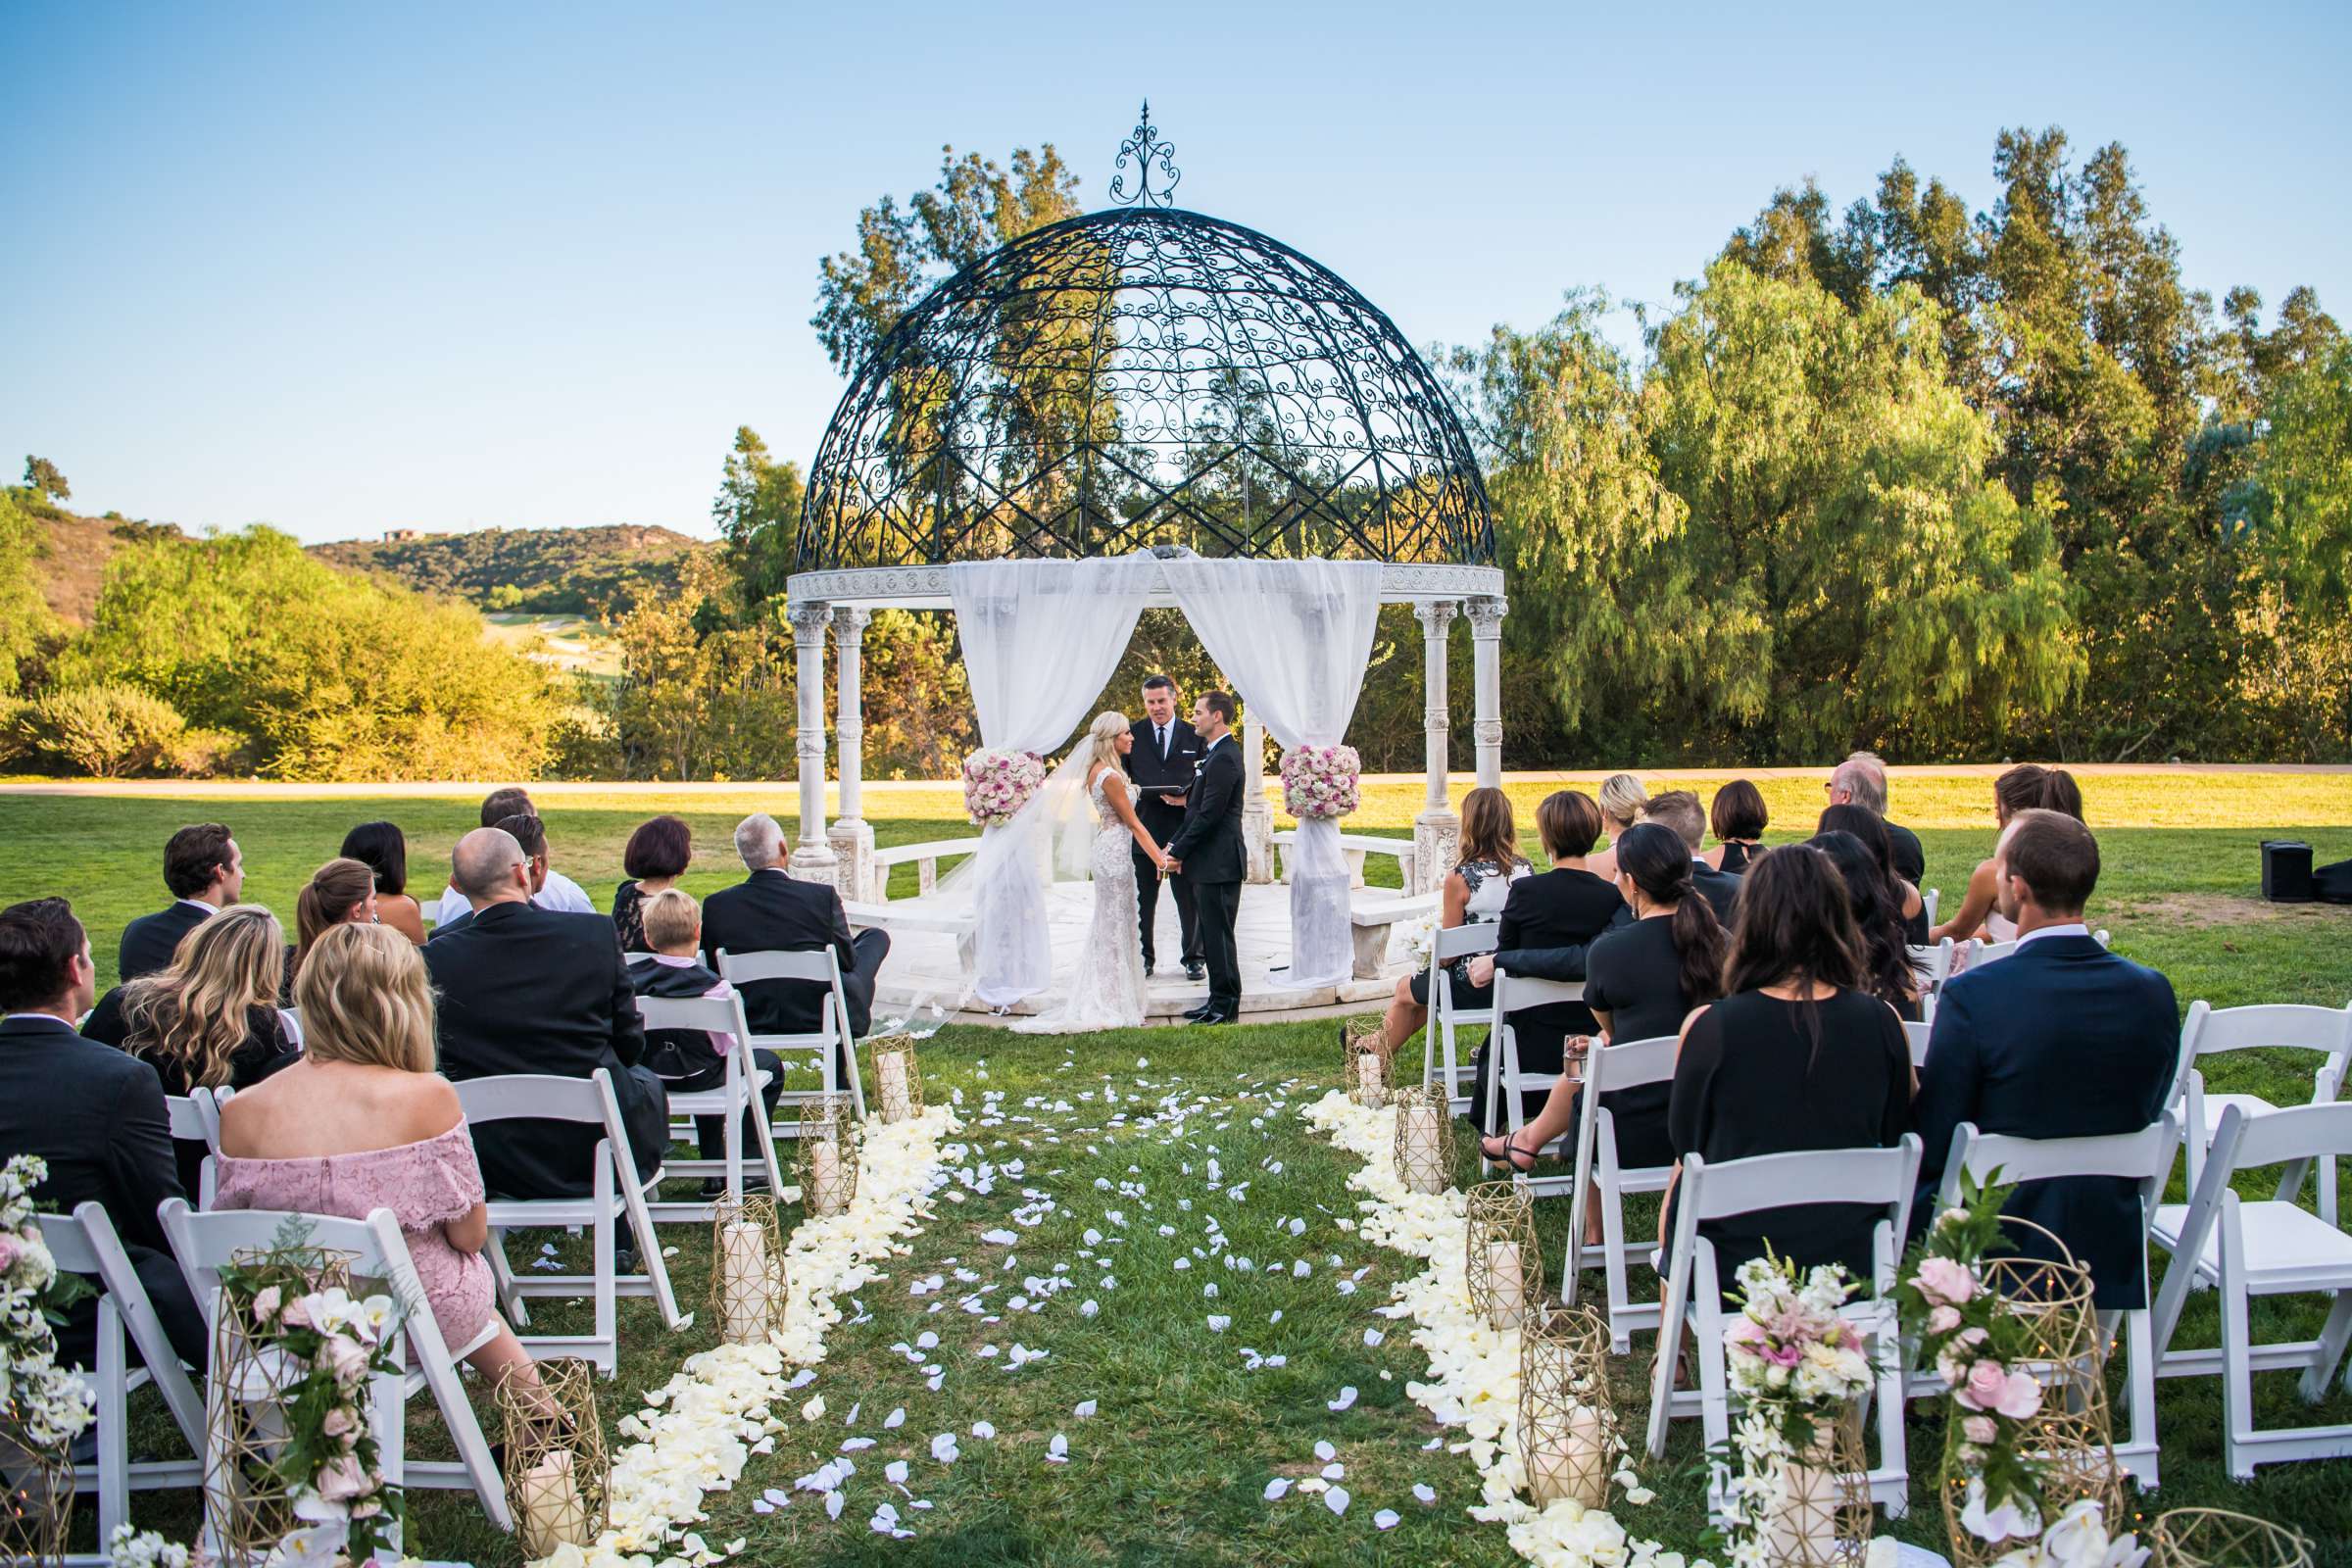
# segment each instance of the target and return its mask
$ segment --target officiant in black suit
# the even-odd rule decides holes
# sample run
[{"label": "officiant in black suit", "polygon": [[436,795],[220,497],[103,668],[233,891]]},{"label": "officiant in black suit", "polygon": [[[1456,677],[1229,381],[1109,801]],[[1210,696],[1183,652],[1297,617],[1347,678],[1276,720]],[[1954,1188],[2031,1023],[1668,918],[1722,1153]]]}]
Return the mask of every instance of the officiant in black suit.
[{"label": "officiant in black suit", "polygon": [[1207,1003],[1187,1014],[1196,1022],[1214,1025],[1239,1019],[1241,985],[1235,926],[1247,861],[1241,829],[1246,774],[1238,744],[1230,730],[1238,709],[1231,695],[1214,690],[1198,698],[1192,719],[1204,747],[1181,827],[1166,847],[1173,874],[1191,883],[1209,988]]},{"label": "officiant in black suit", "polygon": [[[1131,727],[1133,746],[1121,761],[1134,787],[1138,819],[1163,850],[1180,829],[1186,811],[1186,796],[1201,758],[1202,742],[1192,724],[1177,715],[1178,689],[1172,678],[1154,673],[1144,682],[1142,694],[1146,716]],[[1147,976],[1155,968],[1154,926],[1162,880],[1154,863],[1139,845],[1131,846],[1138,895],[1142,953]],[[1202,979],[1204,967],[1193,883],[1180,877],[1166,882],[1175,899],[1181,931],[1183,968],[1188,980]]]}]

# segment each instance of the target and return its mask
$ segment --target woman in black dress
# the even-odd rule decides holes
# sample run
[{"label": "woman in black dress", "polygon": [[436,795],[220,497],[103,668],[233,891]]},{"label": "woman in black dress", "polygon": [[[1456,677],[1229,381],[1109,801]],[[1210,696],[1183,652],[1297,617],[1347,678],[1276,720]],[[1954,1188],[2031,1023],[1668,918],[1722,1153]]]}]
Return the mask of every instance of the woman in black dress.
[{"label": "woman in black dress", "polygon": [[1743,874],[1762,853],[1761,838],[1769,822],[1766,804],[1756,785],[1744,779],[1736,779],[1719,789],[1710,806],[1710,826],[1719,845],[1704,858],[1712,867],[1727,874]]},{"label": "woman in black dress", "polygon": [[418,947],[426,942],[419,902],[407,891],[407,851],[404,832],[393,822],[380,820],[357,825],[346,836],[338,853],[342,858],[360,860],[373,869],[378,922],[391,927]]},{"label": "woman in black dress", "polygon": [[[284,967],[282,927],[270,909],[258,905],[235,905],[220,911],[183,937],[169,967],[120,986],[99,1003],[81,1028],[83,1036],[121,1048],[155,1067],[166,1095],[184,1098],[196,1087],[245,1089],[299,1059],[300,1042],[276,1004]],[[175,1154],[183,1189],[193,1200],[207,1148],[202,1140],[175,1140]]]},{"label": "woman in black dress", "polygon": [[[1496,955],[1472,957],[1468,977],[1489,996],[1496,963],[1510,967],[1508,956],[1522,950],[1547,950],[1589,944],[1605,931],[1631,920],[1632,914],[1616,886],[1589,871],[1586,860],[1603,829],[1600,809],[1588,795],[1562,790],[1544,799],[1537,810],[1538,831],[1554,869],[1511,883],[1500,914]],[[1551,1075],[1563,1070],[1563,1046],[1570,1036],[1587,1037],[1596,1026],[1589,1004],[1559,1002],[1514,1012],[1512,1022],[1521,1071]],[[1471,1114],[1484,1118],[1491,1068],[1492,1034],[1476,1053]],[[1535,1114],[1540,1107],[1539,1096],[1527,1094],[1522,1115]],[[1498,1103],[1493,1131],[1509,1124]]]},{"label": "woman in black dress", "polygon": [[1816,833],[1844,832],[1853,835],[1872,855],[1895,909],[1907,944],[1928,946],[1930,931],[1924,901],[1917,886],[1902,877],[1895,865],[1893,840],[1884,816],[1871,808],[1854,802],[1826,808],[1817,825]]},{"label": "woman in black dress", "polygon": [[[1617,885],[1634,918],[1628,926],[1607,932],[1582,956],[1587,1001],[1604,1037],[1598,1045],[1678,1035],[1691,1009],[1720,997],[1727,937],[1708,903],[1693,889],[1690,857],[1679,834],[1658,823],[1632,827],[1620,840]],[[1603,1099],[1612,1118],[1620,1158],[1629,1168],[1671,1164],[1676,1154],[1667,1134],[1669,1085],[1662,1083],[1614,1092]],[[1533,1169],[1537,1151],[1573,1134],[1579,1123],[1581,1084],[1573,1077],[1555,1083],[1541,1112],[1511,1141],[1490,1137],[1483,1147],[1488,1158],[1508,1161],[1521,1172]],[[1511,954],[1530,972],[1560,979],[1569,955]],[[1590,1242],[1599,1240],[1599,1209],[1589,1204]],[[1566,1046],[1571,1060],[1587,1048],[1573,1039]]]},{"label": "woman in black dress", "polygon": [[633,831],[624,849],[624,872],[628,878],[615,891],[612,913],[623,953],[634,954],[649,951],[640,911],[646,900],[674,886],[691,862],[691,832],[685,821],[673,815],[664,814],[648,820]]},{"label": "woman in black dress", "polygon": [[340,858],[325,862],[300,891],[297,901],[297,942],[287,947],[281,1004],[292,1006],[295,976],[318,938],[332,926],[345,923],[381,924],[375,889],[376,872],[368,863],[350,858]]},{"label": "woman in black dress", "polygon": [[[1678,1159],[1700,1153],[1711,1163],[1789,1152],[1892,1147],[1910,1127],[1914,1079],[1903,1030],[1891,1006],[1872,996],[1842,878],[1829,858],[1807,844],[1775,850],[1751,869],[1740,905],[1723,999],[1696,1011],[1685,1026],[1670,1102],[1669,1135]],[[1758,1211],[1705,1224],[1701,1232],[1715,1247],[1719,1279],[1731,1282],[1741,1264],[1769,1250],[1804,1268],[1841,1262],[1859,1282],[1872,1278],[1872,1229],[1881,1212],[1868,1205],[1819,1203]],[[1661,1228],[1661,1245],[1669,1245],[1675,1223],[1671,1191]]]},{"label": "woman in black dress", "polygon": [[1885,880],[1883,865],[1858,837],[1843,830],[1822,831],[1808,842],[1836,864],[1845,888],[1861,945],[1865,973],[1864,990],[1892,1006],[1905,1022],[1919,1021],[1921,1014],[1919,975],[1911,963],[1905,927]]}]

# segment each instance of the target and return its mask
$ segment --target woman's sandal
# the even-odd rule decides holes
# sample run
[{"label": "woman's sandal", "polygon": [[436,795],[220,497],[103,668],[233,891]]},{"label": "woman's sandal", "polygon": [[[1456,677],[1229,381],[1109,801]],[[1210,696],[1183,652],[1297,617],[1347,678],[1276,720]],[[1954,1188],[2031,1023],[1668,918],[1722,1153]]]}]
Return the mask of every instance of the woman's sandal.
[{"label": "woman's sandal", "polygon": [[1490,1147],[1498,1141],[1492,1136],[1481,1138],[1481,1153],[1487,1160],[1506,1162],[1518,1173],[1527,1174],[1533,1171],[1539,1157],[1539,1152],[1533,1152],[1519,1148],[1510,1135],[1500,1139],[1501,1148],[1499,1152]]}]

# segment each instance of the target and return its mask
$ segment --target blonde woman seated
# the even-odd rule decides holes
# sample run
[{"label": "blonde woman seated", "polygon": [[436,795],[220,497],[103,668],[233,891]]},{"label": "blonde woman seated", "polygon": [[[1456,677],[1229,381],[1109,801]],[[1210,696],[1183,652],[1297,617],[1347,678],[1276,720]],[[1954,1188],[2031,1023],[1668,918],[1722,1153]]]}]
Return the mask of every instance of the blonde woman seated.
[{"label": "blonde woman seated", "polygon": [[1639,777],[1629,773],[1617,773],[1605,779],[1596,793],[1596,801],[1602,815],[1609,847],[1588,857],[1586,869],[1605,880],[1614,880],[1618,874],[1617,854],[1618,846],[1629,829],[1643,818],[1649,799]]},{"label": "blonde woman seated", "polygon": [[380,1207],[396,1213],[435,1323],[452,1352],[481,1341],[465,1358],[495,1385],[514,1378],[529,1389],[540,1385],[532,1359],[493,1309],[492,1269],[481,1253],[489,1234],[482,1180],[456,1088],[435,1072],[433,1000],[419,951],[391,927],[339,923],[319,936],[298,975],[296,996],[306,1021],[308,1045],[303,1060],[223,1106],[217,1207],[289,1211],[358,1219]]},{"label": "blonde woman seated", "polygon": [[[1442,889],[1440,926],[1448,930],[1461,925],[1494,923],[1500,919],[1513,881],[1529,876],[1533,867],[1518,854],[1513,808],[1501,789],[1481,786],[1470,791],[1463,800],[1456,862]],[[1423,1026],[1429,1014],[1431,971],[1425,967],[1398,981],[1384,1020],[1382,1042],[1387,1051],[1394,1052]],[[1453,1006],[1458,1010],[1481,1010],[1492,1004],[1492,985],[1479,985],[1470,974],[1470,958],[1449,959],[1444,971]]]}]

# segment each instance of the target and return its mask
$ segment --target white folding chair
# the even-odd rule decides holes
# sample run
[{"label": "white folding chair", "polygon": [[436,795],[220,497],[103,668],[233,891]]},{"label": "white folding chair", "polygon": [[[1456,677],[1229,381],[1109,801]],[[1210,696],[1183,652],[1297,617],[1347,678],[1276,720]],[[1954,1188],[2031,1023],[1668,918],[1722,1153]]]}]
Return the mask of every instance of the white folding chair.
[{"label": "white folding chair", "polygon": [[[2173,1163],[2181,1126],[2169,1111],[2148,1127],[2131,1134],[2046,1139],[1982,1133],[1970,1122],[1957,1126],[1940,1181],[1940,1203],[1948,1207],[1961,1202],[1963,1173],[1982,1183],[1997,1175],[2002,1186],[2069,1177],[2115,1177],[2138,1183],[2139,1217],[2136,1228],[2143,1297],[2151,1305],[2120,1312],[2129,1360],[2127,1394],[2131,1432],[2128,1440],[2113,1445],[2118,1462],[2146,1489],[2160,1484],[2155,1409],[2156,1356],[2152,1330],[2154,1295],[2147,1292],[2146,1239]],[[1912,1392],[1941,1396],[1947,1389],[1940,1377],[1929,1371],[1913,1379]],[[2115,1329],[2103,1312],[2103,1325],[2111,1348]]]},{"label": "white folding chair", "polygon": [[1926,924],[1932,929],[1936,923],[1940,895],[1938,889],[1931,888],[1922,891],[1922,898]]},{"label": "white folding chair", "polygon": [[[1447,960],[1496,952],[1500,926],[1494,921],[1441,928],[1434,933],[1428,978],[1428,1015],[1425,1030],[1424,1083],[1442,1083],[1448,1097],[1450,1112],[1461,1115],[1471,1109],[1468,1091],[1476,1069],[1457,1050],[1456,1029],[1494,1025],[1494,1007],[1457,1009],[1452,1002]],[[1442,1077],[1438,1058],[1442,1047]]]},{"label": "white folding chair", "polygon": [[[817,1031],[795,1034],[759,1034],[748,1037],[750,1046],[786,1054],[813,1052],[820,1076],[820,1090],[785,1090],[779,1098],[779,1105],[790,1102],[796,1107],[821,1093],[834,1093],[839,1086],[835,1051],[847,1061],[849,1088],[857,1115],[861,1119],[867,1112],[837,954],[829,947],[809,952],[765,951],[735,954],[721,948],[714,953],[718,973],[739,993],[746,984],[788,980],[827,987]],[[798,1137],[800,1125],[797,1119],[789,1123],[777,1122],[771,1128],[771,1137]]]},{"label": "white folding chair", "polygon": [[[94,1396],[98,1457],[97,1474],[76,1471],[76,1492],[98,1494],[98,1541],[103,1545],[118,1525],[127,1522],[129,1491],[202,1486],[205,1423],[203,1403],[179,1360],[103,1205],[93,1200],[79,1203],[72,1215],[42,1214],[35,1220],[40,1236],[60,1270],[97,1278],[99,1288],[94,1367],[76,1369],[78,1378]],[[188,1460],[130,1461],[126,1426],[127,1395],[152,1381],[193,1455]],[[125,1330],[144,1366],[136,1370],[126,1351]],[[110,1559],[100,1553],[86,1560],[103,1563]]]},{"label": "white folding chair", "polygon": [[204,1142],[210,1152],[200,1165],[200,1190],[197,1196],[197,1207],[209,1210],[213,1205],[220,1150],[220,1104],[234,1095],[234,1089],[212,1090],[197,1086],[188,1097],[165,1096],[171,1135],[175,1141]]},{"label": "white folding chair", "polygon": [[[492,1198],[488,1202],[489,1257],[501,1304],[525,1346],[537,1353],[579,1354],[610,1376],[617,1369],[617,1296],[654,1297],[670,1331],[682,1328],[687,1320],[677,1307],[646,1199],[665,1175],[659,1167],[650,1181],[640,1183],[608,1070],[599,1067],[588,1080],[549,1075],[498,1075],[465,1080],[456,1085],[467,1122],[476,1130],[501,1120],[529,1119],[580,1123],[604,1128],[592,1161],[591,1193],[578,1197],[521,1200]],[[515,1273],[505,1253],[506,1232],[515,1229],[586,1227],[591,1237],[594,1270],[586,1275],[552,1272]],[[593,1296],[595,1332],[579,1336],[520,1335],[529,1321],[525,1298]],[[615,1272],[615,1212],[625,1215],[645,1272],[623,1276]]]},{"label": "white folding chair", "polygon": [[[694,1158],[665,1160],[666,1176],[723,1177],[728,1197],[740,1200],[743,1192],[743,1129],[747,1110],[760,1105],[760,1094],[770,1076],[753,1065],[751,1034],[743,1014],[740,995],[731,995],[683,999],[638,997],[637,1005],[646,1031],[684,1029],[730,1034],[734,1043],[724,1055],[725,1078],[720,1088],[704,1091],[669,1091],[672,1141],[696,1136],[690,1119],[680,1128],[676,1119],[708,1114],[724,1117],[724,1152],[722,1159]],[[686,1220],[708,1222],[715,1215],[715,1201],[656,1201],[648,1205],[658,1221]],[[784,1183],[774,1147],[773,1131],[762,1114],[754,1117],[764,1133],[758,1152],[773,1194],[781,1194]]]},{"label": "white folding chair", "polygon": [[1925,1069],[1933,1026],[1931,1019],[1920,1021],[1904,1021],[1902,1025],[1906,1037],[1912,1065],[1915,1070]]},{"label": "white folding chair", "polygon": [[[242,1250],[270,1249],[289,1219],[307,1228],[306,1245],[351,1254],[354,1282],[380,1282],[399,1305],[400,1316],[387,1347],[408,1370],[374,1377],[370,1416],[386,1480],[405,1486],[473,1491],[493,1523],[504,1532],[514,1528],[502,1477],[461,1383],[456,1364],[497,1333],[495,1319],[468,1345],[453,1348],[443,1341],[393,1211],[379,1207],[365,1220],[260,1210],[197,1213],[176,1198],[161,1204],[160,1216],[182,1272],[210,1323],[218,1318],[220,1271]],[[457,1461],[408,1461],[405,1454],[406,1403],[419,1389],[429,1389],[442,1423],[462,1457]],[[216,1410],[223,1399],[251,1396],[226,1384],[226,1368],[215,1367],[206,1378],[206,1412]]]},{"label": "white folding chair", "polygon": [[[1514,1140],[1525,1125],[1523,1094],[1549,1090],[1566,1073],[1529,1073],[1520,1066],[1510,1015],[1531,1007],[1583,1001],[1584,984],[1511,975],[1498,966],[1494,977],[1492,1017],[1496,1021],[1490,1027],[1487,1094],[1480,1126],[1498,1127]],[[1511,1167],[1511,1180],[1540,1197],[1552,1196],[1569,1182],[1569,1177],[1523,1174]],[[1495,1168],[1481,1151],[1480,1167],[1483,1176]]]},{"label": "white folding chair", "polygon": [[[1631,1333],[1657,1328],[1662,1307],[1654,1295],[1639,1301],[1631,1298],[1628,1264],[1649,1260],[1656,1248],[1646,1240],[1627,1241],[1623,1199],[1629,1193],[1664,1193],[1672,1178],[1674,1166],[1626,1167],[1621,1162],[1613,1114],[1604,1102],[1608,1093],[1672,1082],[1680,1037],[1670,1035],[1598,1047],[1586,1057],[1579,1110],[1574,1190],[1565,1263],[1560,1291],[1563,1303],[1574,1304],[1591,1250],[1596,1250],[1605,1276],[1605,1314],[1615,1353],[1629,1353]],[[1597,1196],[1604,1239],[1597,1250],[1584,1244],[1587,1205]]]},{"label": "white folding chair", "polygon": [[[2277,1165],[2307,1168],[2312,1160],[2352,1153],[2352,1102],[2283,1108],[2252,1116],[2235,1103],[2224,1108],[2190,1203],[2160,1206],[2150,1236],[2175,1257],[2158,1296],[2153,1326],[2159,1376],[2223,1376],[2225,1463],[2233,1480],[2251,1480],[2258,1464],[2352,1456],[2352,1423],[2265,1430],[2256,1428],[2251,1376],[2256,1372],[2300,1369],[2299,1394],[2308,1404],[2325,1397],[2352,1336],[2352,1237],[2286,1197],[2247,1201],[2231,1186],[2235,1173]],[[2251,1298],[2278,1295],[2327,1295],[2331,1305],[2317,1341],[2255,1342],[2250,1321]],[[2196,1284],[2214,1285],[2221,1293],[2221,1347],[2217,1349],[2173,1349],[2171,1345],[2188,1291]]]},{"label": "white folding chair", "polygon": [[1951,976],[1956,944],[1952,938],[1947,937],[1932,945],[1908,945],[1907,950],[1911,963],[1919,978],[1921,996],[1933,996]]},{"label": "white folding chair", "polygon": [[[1709,1163],[1695,1153],[1684,1159],[1654,1374],[1647,1446],[1652,1460],[1664,1455],[1669,1419],[1698,1413],[1710,1453],[1728,1450],[1732,1402],[1723,1348],[1726,1312],[1713,1246],[1699,1232],[1700,1223],[1762,1210],[1824,1203],[1871,1205],[1886,1210],[1873,1226],[1874,1278],[1859,1284],[1866,1295],[1845,1304],[1842,1315],[1871,1338],[1877,1367],[1876,1399],[1881,1460],[1865,1477],[1873,1499],[1897,1518],[1907,1510],[1909,1481],[1904,1444],[1902,1353],[1893,1294],[1901,1240],[1905,1234],[1922,1149],[1917,1134],[1906,1134],[1896,1148],[1796,1152]],[[1676,1391],[1673,1386],[1681,1325],[1688,1319],[1694,1331],[1699,1390]],[[1709,1506],[1719,1512],[1727,1471],[1719,1458],[1712,1463]]]},{"label": "white folding chair", "polygon": [[[2216,1009],[2200,1000],[2192,1004],[2183,1027],[2179,1080],[2174,1087],[2174,1102],[2180,1104],[2187,1143],[2187,1183],[2193,1191],[2200,1178],[2206,1152],[2225,1110],[2234,1105],[2251,1118],[2276,1112],[2279,1107],[2261,1096],[2245,1093],[2207,1094],[2199,1061],[2207,1056],[2255,1047],[2317,1053],[2310,1104],[2329,1103],[2338,1100],[2352,1054],[2352,1006],[2332,1008],[2304,1004],[2259,1004]],[[2322,1159],[2317,1211],[2330,1225],[2337,1219],[2336,1171],[2332,1156]],[[2289,1198],[2301,1187],[2306,1171],[2298,1164],[2283,1172],[2278,1197]]]}]

